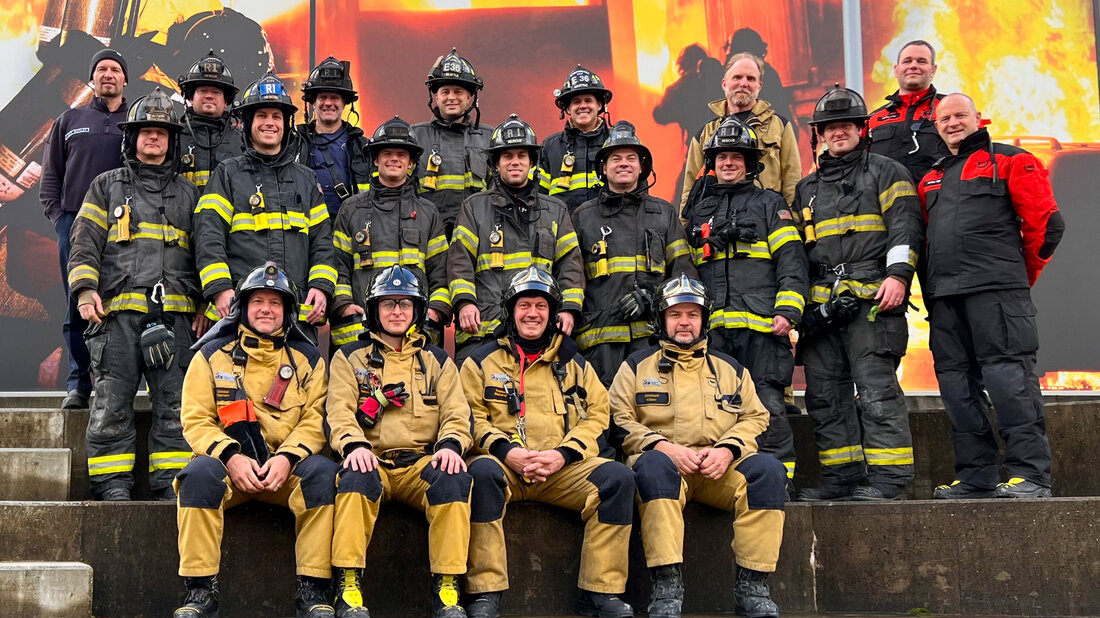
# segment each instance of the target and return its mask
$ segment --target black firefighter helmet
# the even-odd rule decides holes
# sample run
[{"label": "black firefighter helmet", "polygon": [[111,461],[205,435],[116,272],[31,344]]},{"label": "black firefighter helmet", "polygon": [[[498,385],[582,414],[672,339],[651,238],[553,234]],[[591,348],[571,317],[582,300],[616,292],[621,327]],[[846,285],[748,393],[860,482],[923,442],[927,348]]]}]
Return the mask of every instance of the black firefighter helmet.
[{"label": "black firefighter helmet", "polygon": [[493,131],[490,137],[489,145],[484,151],[489,157],[490,168],[495,168],[497,159],[501,153],[509,149],[524,148],[529,152],[532,166],[536,166],[541,148],[534,131],[532,127],[513,113]]},{"label": "black firefighter helmet", "polygon": [[298,109],[291,98],[283,82],[274,73],[268,73],[248,86],[244,91],[236,107],[242,118],[246,143],[251,146],[252,119],[256,110],[266,108],[276,108],[282,110],[284,117],[284,132],[282,142],[282,147],[286,147],[292,137],[293,117]]},{"label": "black firefighter helmet", "polygon": [[225,62],[211,49],[206,56],[200,59],[189,68],[185,74],[179,76],[177,82],[185,99],[192,100],[196,87],[203,86],[210,86],[220,88],[224,93],[227,104],[232,102],[240,90],[235,86],[232,74]]},{"label": "black firefighter helmet", "polygon": [[[413,271],[403,266],[395,264],[380,271],[375,275],[364,299],[365,316],[364,321],[366,328],[373,331],[385,329],[378,319],[378,302],[384,297],[407,297],[412,299],[414,304],[412,327],[419,331],[423,328],[427,313],[427,301],[419,279]],[[406,333],[390,333],[386,333],[395,336],[402,336]]]},{"label": "black firefighter helmet", "polygon": [[169,142],[165,160],[176,161],[179,147],[179,136],[183,127],[178,121],[174,105],[169,97],[158,86],[149,94],[137,99],[129,106],[125,121],[118,123],[118,127],[123,131],[123,146],[127,156],[135,156],[138,133],[142,128],[157,127],[167,130],[169,135]]},{"label": "black firefighter helmet", "polygon": [[357,92],[354,90],[350,72],[350,61],[341,61],[331,55],[315,67],[302,85],[303,99],[306,103],[313,103],[318,95],[323,92],[328,92],[339,94],[344,100],[346,105],[358,100]]},{"label": "black firefighter helmet", "polygon": [[377,127],[369,142],[367,149],[369,158],[373,161],[376,156],[383,150],[389,148],[400,148],[408,151],[412,162],[415,165],[423,151],[422,147],[418,145],[409,124],[398,116],[394,116]]},{"label": "black firefighter helmet", "polygon": [[453,48],[451,52],[438,58],[429,71],[425,84],[428,86],[430,92],[434,93],[439,88],[445,85],[457,85],[467,89],[476,101],[476,95],[484,86],[482,78],[478,76],[472,64],[457,53],[457,49]]},{"label": "black firefighter helmet", "polygon": [[235,295],[231,305],[230,317],[238,316],[241,323],[251,328],[247,320],[247,308],[250,297],[258,290],[270,290],[279,294],[283,301],[283,329],[286,334],[297,324],[299,312],[299,297],[297,287],[287,276],[285,272],[277,266],[275,262],[269,261],[265,265],[254,269],[238,283]]},{"label": "black firefighter helmet", "polygon": [[706,170],[714,169],[717,155],[722,152],[731,151],[741,153],[744,157],[748,180],[754,179],[759,172],[760,159],[763,154],[758,136],[754,130],[750,127],[731,115],[724,119],[715,132],[706,142],[703,149]]},{"label": "black firefighter helmet", "polygon": [[840,86],[838,82],[818,100],[815,107],[810,125],[820,130],[824,130],[824,125],[831,122],[849,121],[859,125],[863,125],[869,116],[866,104],[862,96],[853,90]]},{"label": "black firefighter helmet", "polygon": [[640,180],[644,181],[649,178],[653,168],[653,162],[651,151],[641,142],[636,133],[636,127],[628,121],[620,120],[613,125],[606,140],[596,154],[595,160],[596,174],[601,182],[606,182],[604,169],[604,165],[613,150],[620,148],[629,148],[635,150],[640,158],[641,170]]},{"label": "black firefighter helmet", "polygon": [[573,97],[582,94],[593,94],[601,103],[600,113],[604,112],[613,95],[612,91],[606,87],[603,81],[598,75],[578,64],[576,68],[571,71],[560,89],[554,90],[555,103],[562,112],[563,116]]}]

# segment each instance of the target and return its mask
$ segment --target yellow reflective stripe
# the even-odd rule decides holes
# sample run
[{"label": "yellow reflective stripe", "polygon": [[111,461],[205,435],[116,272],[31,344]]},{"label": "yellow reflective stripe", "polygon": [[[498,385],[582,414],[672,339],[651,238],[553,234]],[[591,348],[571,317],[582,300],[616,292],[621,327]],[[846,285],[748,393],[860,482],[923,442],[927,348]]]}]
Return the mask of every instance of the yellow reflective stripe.
[{"label": "yellow reflective stripe", "polygon": [[400,252],[400,262],[405,265],[411,265],[418,266],[421,270],[425,270],[425,254],[417,248],[411,247],[403,247]]},{"label": "yellow reflective stripe", "polygon": [[[882,282],[865,283],[853,280],[842,280],[840,284],[837,288],[838,295],[844,292],[849,292],[859,298],[867,300],[873,300]],[[827,302],[831,297],[832,285],[815,285],[811,290],[811,302],[821,304]]]},{"label": "yellow reflective stripe", "polygon": [[312,225],[303,213],[290,211],[286,213],[274,213],[262,212],[254,216],[248,213],[234,213],[231,221],[230,232],[247,231],[280,230],[296,230],[305,234]]},{"label": "yellow reflective stripe", "polygon": [[132,471],[134,466],[135,458],[135,454],[121,454],[88,458],[88,468],[90,476]]},{"label": "yellow reflective stripe", "polygon": [[772,318],[745,311],[717,310],[711,314],[709,329],[722,328],[745,328],[761,332],[771,332],[772,324]]},{"label": "yellow reflective stripe", "polygon": [[805,303],[804,297],[800,294],[796,292],[787,290],[783,290],[778,292],[776,299],[775,306],[778,310],[779,307],[786,306],[792,307],[798,309],[800,312],[804,309]]},{"label": "yellow reflective stripe", "polygon": [[191,452],[168,452],[150,453],[149,458],[149,471],[168,469],[183,469],[191,459]]},{"label": "yellow reflective stripe", "polygon": [[[635,256],[623,256],[608,258],[607,260],[608,274],[623,273],[633,273],[637,271],[647,271],[648,256],[639,255]],[[595,262],[585,264],[586,274],[588,278],[595,278],[597,266]]]},{"label": "yellow reflective stripe", "polygon": [[638,321],[625,325],[614,325],[586,330],[575,337],[578,347],[582,350],[605,343],[625,343],[651,335],[653,331],[648,322]]},{"label": "yellow reflective stripe", "polygon": [[77,215],[78,218],[84,218],[94,223],[106,231],[108,229],[107,218],[107,214],[106,210],[93,203],[84,202]]},{"label": "yellow reflective stripe", "polygon": [[166,294],[163,301],[162,307],[163,311],[190,313],[194,313],[197,309],[195,302],[189,297],[184,295]]},{"label": "yellow reflective stripe", "polygon": [[356,341],[360,335],[366,332],[365,325],[361,322],[355,322],[346,326],[336,327],[332,328],[330,332],[330,336],[334,344],[338,346]]},{"label": "yellow reflective stripe", "polygon": [[[586,173],[577,173],[567,176],[562,176],[554,177],[550,182],[551,187],[549,193],[551,195],[579,189],[593,188],[602,186],[594,170]],[[561,182],[563,178],[568,178],[568,186],[562,186]]]},{"label": "yellow reflective stripe", "polygon": [[452,299],[462,294],[468,294],[476,298],[475,286],[471,282],[461,279],[455,279],[450,282],[450,294]]},{"label": "yellow reflective stripe", "polygon": [[784,226],[771,233],[768,237],[767,243],[771,253],[776,253],[778,249],[789,242],[802,240],[799,233],[793,226]]},{"label": "yellow reflective stripe", "polygon": [[209,303],[205,309],[203,313],[206,317],[215,322],[221,319],[221,316],[217,313],[217,309],[213,303]]},{"label": "yellow reflective stripe", "polygon": [[551,176],[544,168],[540,167],[538,170],[538,179],[540,187],[545,190],[549,190],[551,186]]},{"label": "yellow reflective stripe", "polygon": [[[462,175],[456,175],[452,174],[444,175],[426,176],[420,179],[420,188],[427,190],[449,190],[484,189],[486,185],[484,181],[475,177],[470,171]],[[431,187],[426,184],[428,178],[435,178],[435,186]]]},{"label": "yellow reflective stripe", "polygon": [[204,195],[200,198],[195,211],[197,214],[206,210],[212,211],[219,215],[228,225],[233,215],[233,207],[225,198],[217,194],[209,193]]},{"label": "yellow reflective stripe", "polygon": [[815,224],[815,229],[819,239],[829,236],[853,232],[887,231],[883,219],[878,213],[868,215],[848,215],[832,219],[823,220]]},{"label": "yellow reflective stripe", "polygon": [[575,232],[570,232],[558,238],[556,245],[554,260],[556,261],[561,259],[565,254],[579,246],[577,236]]},{"label": "yellow reflective stripe", "polygon": [[[321,204],[312,208],[309,213],[308,226],[311,228],[329,219],[329,215],[326,203],[321,203]],[[291,212],[292,213],[287,213],[293,215],[298,213]]]},{"label": "yellow reflective stripe", "polygon": [[353,254],[353,248],[351,242],[351,238],[346,234],[341,231],[337,230],[333,232],[333,243],[336,248],[348,254]]},{"label": "yellow reflective stripe", "polygon": [[488,321],[483,321],[478,332],[471,334],[456,328],[455,331],[455,338],[456,344],[463,343],[472,338],[479,337],[488,336],[501,324],[501,320],[492,320]]},{"label": "yellow reflective stripe", "polygon": [[901,448],[868,448],[864,450],[867,465],[912,465],[914,461],[913,449],[910,447],[903,447]]},{"label": "yellow reflective stripe", "polygon": [[859,445],[853,445],[832,449],[828,449],[819,451],[819,460],[822,465],[839,465],[863,461],[864,459],[863,448]]},{"label": "yellow reflective stripe", "polygon": [[[369,192],[370,184],[368,183],[357,183],[356,187],[359,193],[365,193]],[[377,176],[377,171],[372,175]]]},{"label": "yellow reflective stripe", "polygon": [[321,279],[329,282],[335,286],[337,278],[337,271],[331,266],[320,264],[315,265],[308,271],[307,282],[311,282],[316,279]]},{"label": "yellow reflective stripe", "polygon": [[[160,240],[164,242],[177,242],[179,246],[186,249],[190,248],[189,235],[185,232],[170,225],[143,222],[139,222],[137,231],[130,234],[131,240],[144,239]],[[107,237],[108,242],[112,242],[116,241],[118,234],[118,230],[117,226],[112,226]]]},{"label": "yellow reflective stripe", "polygon": [[665,258],[666,264],[671,264],[674,259],[690,254],[690,248],[686,241],[682,239],[678,239],[666,246],[665,253]]},{"label": "yellow reflective stripe", "polygon": [[68,281],[71,288],[77,282],[83,280],[89,280],[94,286],[98,286],[99,274],[98,270],[90,266],[84,265],[76,265],[71,268],[68,277]]},{"label": "yellow reflective stripe", "polygon": [[347,284],[336,284],[334,296],[343,296],[352,297],[352,287]]},{"label": "yellow reflective stripe", "polygon": [[789,479],[793,479],[795,474],[796,462],[792,461],[788,462],[784,460],[783,464],[786,469],[786,474]]},{"label": "yellow reflective stripe", "polygon": [[697,265],[724,259],[742,259],[747,258],[766,259],[771,260],[771,252],[766,241],[760,241],[750,244],[738,242],[733,247],[729,247],[724,251],[714,251],[712,248],[712,254],[710,258],[703,258],[703,247],[692,247],[691,250],[693,262]]},{"label": "yellow reflective stripe", "polygon": [[902,180],[893,184],[879,195],[879,202],[883,213],[890,209],[898,198],[905,197],[916,197],[917,193],[913,184],[907,180]]},{"label": "yellow reflective stripe", "polygon": [[907,256],[907,264],[915,269],[918,261],[918,254],[914,250],[910,249]]},{"label": "yellow reflective stripe", "polygon": [[202,286],[206,287],[213,283],[223,279],[232,281],[229,268],[227,262],[214,262],[200,270],[200,278]]},{"label": "yellow reflective stripe", "polygon": [[[516,253],[503,254],[504,265],[503,270],[511,270],[527,268],[533,264],[549,266],[549,260],[537,258],[533,258],[529,252],[520,252]],[[491,259],[492,253],[487,254],[482,254],[478,256],[475,271],[478,272],[490,270]]]},{"label": "yellow reflective stripe", "polygon": [[441,287],[432,292],[429,297],[429,302],[434,302],[438,301],[450,304],[451,300],[451,294],[447,287]]},{"label": "yellow reflective stripe", "polygon": [[430,259],[446,250],[448,246],[448,242],[445,235],[440,235],[430,240],[427,246],[427,259]]},{"label": "yellow reflective stripe", "polygon": [[582,289],[578,288],[567,288],[562,291],[562,299],[563,303],[573,303],[579,306],[583,304],[584,293]]},{"label": "yellow reflective stripe", "polygon": [[204,187],[209,181],[210,171],[196,171],[194,172],[187,172],[182,175],[198,187]]},{"label": "yellow reflective stripe", "polygon": [[148,307],[147,298],[144,294],[138,293],[123,293],[115,296],[104,303],[104,309],[106,313],[113,313],[119,311],[129,310],[143,312],[148,312]]},{"label": "yellow reflective stripe", "polygon": [[478,251],[479,243],[478,237],[472,233],[469,229],[464,226],[456,226],[453,231],[454,240],[461,242],[471,255],[476,255]]}]

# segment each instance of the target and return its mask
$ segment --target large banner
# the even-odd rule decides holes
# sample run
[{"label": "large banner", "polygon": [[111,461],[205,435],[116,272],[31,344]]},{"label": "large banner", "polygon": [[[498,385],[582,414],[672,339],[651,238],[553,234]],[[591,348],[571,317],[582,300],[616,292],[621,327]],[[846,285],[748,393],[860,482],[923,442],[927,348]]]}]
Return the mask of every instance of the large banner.
[{"label": "large banner", "polygon": [[[473,62],[486,84],[481,96],[482,122],[494,125],[515,112],[532,124],[541,140],[564,126],[552,94],[577,63],[598,73],[614,91],[611,117],[631,120],[655,155],[656,194],[671,200],[678,192],[686,142],[712,115],[706,103],[722,97],[720,82],[726,57],[745,50],[764,56],[766,63],[762,96],[796,124],[804,170],[813,168],[807,125],[816,99],[833,83],[843,83],[855,57],[864,68],[861,83],[845,84],[864,91],[872,108],[896,88],[891,69],[902,42],[925,38],[938,49],[936,84],[942,92],[963,91],[974,96],[994,135],[1033,151],[1046,162],[1069,229],[1060,249],[1034,290],[1041,329],[1040,372],[1044,389],[1100,389],[1100,356],[1093,351],[1091,314],[1100,303],[1100,270],[1092,260],[1091,237],[1100,232],[1095,196],[1100,194],[1100,106],[1096,54],[1096,2],[1087,0],[941,0],[919,3],[902,0],[772,0],[763,11],[758,0],[236,0],[21,0],[0,9],[0,210],[0,390],[58,389],[63,385],[60,326],[64,303],[53,228],[43,215],[37,193],[43,142],[56,115],[89,101],[88,58],[106,44],[120,50],[129,62],[129,99],[148,93],[154,85],[175,89],[175,77],[211,48],[227,60],[240,87],[271,69],[296,91],[312,65],[329,55],[350,60],[360,99],[347,118],[368,131],[396,113],[412,123],[429,118],[424,78],[437,57],[455,48]],[[910,313],[910,350],[899,372],[909,392],[936,390],[923,312]],[[858,22],[843,18],[846,6],[858,15]]]}]

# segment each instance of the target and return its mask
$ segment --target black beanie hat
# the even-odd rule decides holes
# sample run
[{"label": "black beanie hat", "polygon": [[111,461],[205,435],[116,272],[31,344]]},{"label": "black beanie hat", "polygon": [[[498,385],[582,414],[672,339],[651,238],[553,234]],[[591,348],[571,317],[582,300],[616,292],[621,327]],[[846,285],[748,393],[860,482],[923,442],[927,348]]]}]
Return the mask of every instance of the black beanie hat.
[{"label": "black beanie hat", "polygon": [[104,60],[112,60],[118,63],[121,67],[126,82],[129,82],[127,65],[125,60],[119,52],[110,48],[106,48],[97,52],[91,59],[89,70],[89,81],[93,78],[96,67],[98,63]]}]

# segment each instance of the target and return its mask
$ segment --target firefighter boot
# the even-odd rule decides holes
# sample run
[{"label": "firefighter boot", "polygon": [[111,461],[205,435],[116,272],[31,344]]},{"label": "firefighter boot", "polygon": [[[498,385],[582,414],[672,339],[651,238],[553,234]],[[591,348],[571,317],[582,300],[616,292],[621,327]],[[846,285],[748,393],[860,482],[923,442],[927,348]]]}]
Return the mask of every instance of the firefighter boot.
[{"label": "firefighter boot", "polygon": [[604,618],[632,618],[634,614],[631,606],[621,600],[615,594],[600,593],[579,589],[575,608],[578,615],[582,616]]},{"label": "firefighter boot", "polygon": [[770,597],[770,591],[767,581],[768,573],[757,571],[739,566],[736,581],[734,593],[735,599],[735,613],[750,618],[779,618],[779,609]]},{"label": "firefighter boot", "polygon": [[467,604],[466,613],[469,618],[498,618],[502,592],[497,591],[478,594]]},{"label": "firefighter boot", "polygon": [[680,563],[655,567],[650,569],[652,585],[651,600],[647,612],[650,618],[680,618],[684,592],[684,588]]},{"label": "firefighter boot", "polygon": [[447,575],[433,574],[432,598],[433,618],[467,618],[467,613],[458,603],[460,593],[457,575]]},{"label": "firefighter boot", "polygon": [[329,580],[299,575],[297,581],[296,604],[296,618],[335,618],[333,607],[327,603],[329,592]]},{"label": "firefighter boot", "polygon": [[183,606],[174,612],[173,618],[219,618],[219,589],[216,575],[210,577],[189,577],[185,578],[187,593]]},{"label": "firefighter boot", "polygon": [[836,484],[827,482],[816,488],[806,488],[798,492],[797,500],[801,502],[842,501],[849,500],[857,487],[857,483],[843,484]]},{"label": "firefighter boot", "polygon": [[334,610],[337,618],[370,618],[369,612],[363,602],[360,585],[361,577],[361,570],[352,568],[338,568],[337,573],[337,592]]}]

